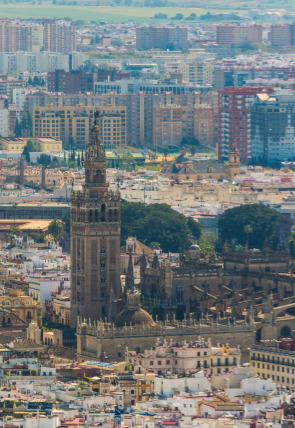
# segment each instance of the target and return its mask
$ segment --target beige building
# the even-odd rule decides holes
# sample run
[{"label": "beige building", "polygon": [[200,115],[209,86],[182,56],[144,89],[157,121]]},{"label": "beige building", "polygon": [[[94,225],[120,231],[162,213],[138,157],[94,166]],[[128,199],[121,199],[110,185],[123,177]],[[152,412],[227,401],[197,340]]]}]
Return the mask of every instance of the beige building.
[{"label": "beige building", "polygon": [[126,107],[120,106],[107,106],[97,107],[76,105],[78,106],[55,106],[49,105],[45,107],[35,107],[33,110],[33,133],[34,137],[51,137],[60,138],[65,145],[72,143],[79,147],[86,147],[90,137],[94,111],[98,110],[100,114],[100,121],[101,135],[103,142],[105,148],[124,147],[127,143],[126,120],[127,120]]},{"label": "beige building", "polygon": [[32,321],[36,321],[40,327],[42,324],[42,303],[33,299],[32,297],[26,295],[18,290],[10,290],[8,295],[0,296],[0,308],[10,310],[22,320],[28,323]]},{"label": "beige building", "polygon": [[22,153],[28,141],[31,140],[35,145],[38,151],[43,152],[58,151],[62,150],[62,141],[54,137],[54,138],[49,136],[46,138],[0,138],[0,146],[2,150],[8,151],[12,153]]},{"label": "beige building", "polygon": [[197,86],[213,86],[213,62],[209,61],[199,61],[189,62],[183,61],[180,66],[183,77],[183,81],[186,82],[191,83]]},{"label": "beige building", "polygon": [[254,369],[255,374],[263,378],[269,378],[279,385],[284,385],[294,391],[295,391],[295,340],[291,339],[284,339],[281,341],[269,341],[264,345],[260,343],[252,346],[250,349],[250,354],[251,364]]},{"label": "beige building", "polygon": [[205,369],[211,374],[217,374],[230,371],[235,367],[240,364],[241,356],[241,352],[239,348],[231,348],[226,344],[213,347],[210,340],[206,341],[202,338],[196,341],[178,343],[171,341],[169,344],[165,339],[162,344],[158,338],[156,345],[152,348],[141,353],[139,352],[126,350],[125,359],[133,365],[138,365],[149,371],[162,375],[167,373],[172,373],[195,372],[201,369]]}]

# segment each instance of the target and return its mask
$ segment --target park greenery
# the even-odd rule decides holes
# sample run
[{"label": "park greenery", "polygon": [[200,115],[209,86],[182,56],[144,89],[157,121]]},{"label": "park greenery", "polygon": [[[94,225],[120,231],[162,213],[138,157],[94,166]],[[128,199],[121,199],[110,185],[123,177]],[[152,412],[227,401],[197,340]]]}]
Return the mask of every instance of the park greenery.
[{"label": "park greenery", "polygon": [[175,252],[186,251],[196,239],[200,238],[201,232],[201,226],[194,220],[186,217],[172,209],[171,207],[165,204],[154,204],[146,205],[142,203],[127,202],[123,199],[121,208],[122,230],[121,234],[122,246],[128,237],[132,236],[149,246],[151,244],[159,243],[161,249],[165,252]]},{"label": "park greenery", "polygon": [[276,249],[278,242],[277,228],[279,223],[280,214],[275,210],[264,205],[252,204],[246,204],[226,211],[218,218],[218,227],[220,240],[222,245],[226,243],[232,246],[248,246],[248,248],[254,248],[262,250],[266,245],[273,249]]}]

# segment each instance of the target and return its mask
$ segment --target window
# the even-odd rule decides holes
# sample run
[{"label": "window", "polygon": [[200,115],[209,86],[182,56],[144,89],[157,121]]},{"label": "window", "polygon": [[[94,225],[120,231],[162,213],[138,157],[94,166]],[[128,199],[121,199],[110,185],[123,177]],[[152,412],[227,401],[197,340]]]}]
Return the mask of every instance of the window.
[{"label": "window", "polygon": [[154,362],[152,361],[150,361],[150,366],[153,366],[154,364]]}]

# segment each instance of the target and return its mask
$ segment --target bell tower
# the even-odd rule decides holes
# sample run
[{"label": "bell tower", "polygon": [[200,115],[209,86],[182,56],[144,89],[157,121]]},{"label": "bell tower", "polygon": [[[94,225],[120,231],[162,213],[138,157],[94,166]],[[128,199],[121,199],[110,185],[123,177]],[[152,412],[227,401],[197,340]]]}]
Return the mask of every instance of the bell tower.
[{"label": "bell tower", "polygon": [[120,238],[121,234],[120,203],[120,193],[109,190],[106,180],[106,159],[99,133],[98,118],[97,110],[94,116],[94,123],[91,130],[91,135],[84,162],[85,172],[85,182],[81,191],[73,191],[71,195],[71,325],[75,328],[78,316],[93,320],[105,320],[112,321],[121,309],[122,295],[120,280]]}]

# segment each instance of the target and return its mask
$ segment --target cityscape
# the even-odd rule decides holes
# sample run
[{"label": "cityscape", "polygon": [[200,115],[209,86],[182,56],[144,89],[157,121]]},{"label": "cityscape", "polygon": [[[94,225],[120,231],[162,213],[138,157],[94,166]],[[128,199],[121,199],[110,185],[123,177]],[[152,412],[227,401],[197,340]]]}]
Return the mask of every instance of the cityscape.
[{"label": "cityscape", "polygon": [[180,4],[172,0],[13,0],[0,0],[0,425],[4,428],[291,428],[295,426],[295,3],[291,0],[230,0],[227,4],[218,0],[183,0]]}]

